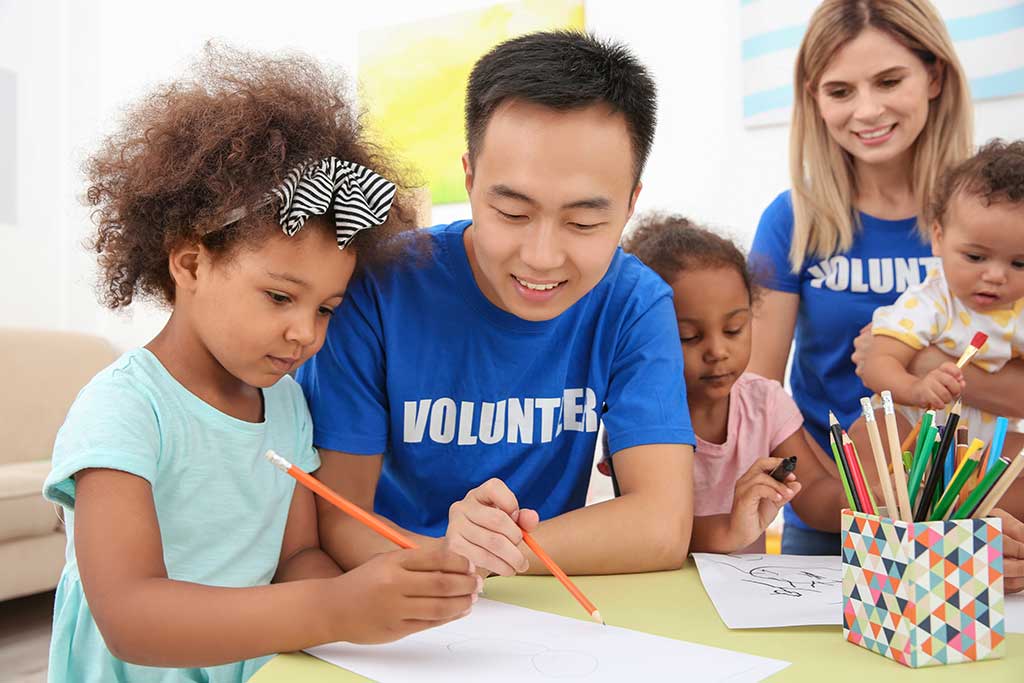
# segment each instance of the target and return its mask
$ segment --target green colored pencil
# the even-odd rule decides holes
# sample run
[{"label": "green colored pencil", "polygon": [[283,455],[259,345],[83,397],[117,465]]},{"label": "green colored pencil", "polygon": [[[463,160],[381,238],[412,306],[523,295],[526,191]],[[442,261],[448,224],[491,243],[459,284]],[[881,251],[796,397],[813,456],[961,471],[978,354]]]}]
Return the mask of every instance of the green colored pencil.
[{"label": "green colored pencil", "polygon": [[910,469],[913,470],[913,463],[916,463],[918,458],[923,451],[925,442],[930,444],[932,440],[928,437],[928,433],[933,423],[935,415],[934,411],[930,410],[925,412],[921,419],[921,426],[918,434],[918,438],[913,451],[913,457]]},{"label": "green colored pencil", "polygon": [[829,440],[833,456],[834,457],[841,481],[849,506],[849,510],[856,511],[859,509],[855,503],[849,484],[847,480],[837,447],[831,434]]},{"label": "green colored pencil", "polygon": [[980,439],[974,439],[971,444],[966,455],[954,475],[949,485],[939,499],[929,519],[934,521],[947,519],[952,511],[952,507],[965,483],[973,473],[980,460],[984,444]]},{"label": "green colored pencil", "polygon": [[910,501],[912,506],[916,509],[916,500],[919,494],[923,479],[932,455],[933,451],[938,448],[940,439],[937,428],[933,425],[928,428],[927,435],[927,443],[931,444],[931,447],[924,447],[915,457],[910,475],[909,486]]},{"label": "green colored pencil", "polygon": [[956,519],[969,519],[976,509],[995,483],[1010,464],[1009,460],[1004,456],[998,459],[988,470],[981,482],[972,492],[964,502],[957,509],[953,516]]}]

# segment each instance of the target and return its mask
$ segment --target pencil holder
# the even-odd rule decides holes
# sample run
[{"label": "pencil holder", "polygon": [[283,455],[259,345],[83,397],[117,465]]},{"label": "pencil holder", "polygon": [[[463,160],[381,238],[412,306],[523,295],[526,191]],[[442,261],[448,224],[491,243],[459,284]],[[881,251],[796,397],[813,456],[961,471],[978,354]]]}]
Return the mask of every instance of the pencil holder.
[{"label": "pencil holder", "polygon": [[1005,655],[1003,540],[1000,518],[990,518],[910,523],[844,509],[842,516],[843,601],[843,634],[847,640],[912,668],[997,658]]}]

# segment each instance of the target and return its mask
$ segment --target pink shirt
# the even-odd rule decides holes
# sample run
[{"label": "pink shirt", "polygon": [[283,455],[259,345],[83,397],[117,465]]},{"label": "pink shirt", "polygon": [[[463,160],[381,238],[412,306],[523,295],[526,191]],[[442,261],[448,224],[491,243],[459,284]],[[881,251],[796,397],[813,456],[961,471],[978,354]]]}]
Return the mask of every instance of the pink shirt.
[{"label": "pink shirt", "polygon": [[694,462],[694,516],[707,516],[731,512],[735,483],[757,459],[768,456],[780,444],[802,426],[803,418],[794,401],[778,382],[747,372],[738,379],[731,389],[726,442],[722,444],[709,443],[697,435]]}]

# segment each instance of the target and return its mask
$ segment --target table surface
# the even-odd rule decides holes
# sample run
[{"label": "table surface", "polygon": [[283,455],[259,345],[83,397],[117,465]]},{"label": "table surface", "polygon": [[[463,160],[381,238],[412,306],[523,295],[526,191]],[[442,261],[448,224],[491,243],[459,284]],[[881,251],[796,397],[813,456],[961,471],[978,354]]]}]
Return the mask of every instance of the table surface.
[{"label": "table surface", "polygon": [[[840,626],[814,626],[771,629],[729,630],[724,626],[702,586],[692,558],[681,571],[613,576],[574,577],[574,581],[598,607],[607,623],[657,635],[789,661],[791,665],[769,679],[773,682],[804,681],[875,683],[882,681],[947,681],[982,680],[987,683],[1024,681],[1024,634],[1008,634],[1004,658],[964,664],[911,669],[844,640]],[[580,607],[554,578],[546,577],[488,578],[485,587],[485,598],[572,617],[587,618]],[[301,653],[277,655],[250,680],[256,683],[335,683],[370,680]],[[666,672],[666,679],[685,680],[685,672]]]}]

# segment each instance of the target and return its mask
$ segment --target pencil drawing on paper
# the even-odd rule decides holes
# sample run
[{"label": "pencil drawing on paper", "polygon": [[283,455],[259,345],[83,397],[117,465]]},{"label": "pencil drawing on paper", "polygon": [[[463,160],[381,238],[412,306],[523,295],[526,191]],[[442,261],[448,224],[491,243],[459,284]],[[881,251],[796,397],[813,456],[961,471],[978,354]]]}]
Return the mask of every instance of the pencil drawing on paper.
[{"label": "pencil drawing on paper", "polygon": [[831,568],[820,567],[804,568],[778,565],[770,555],[753,555],[742,558],[727,558],[710,560],[716,564],[732,568],[744,575],[741,580],[749,584],[765,586],[767,595],[774,595],[798,598],[811,593],[823,593],[842,584],[841,567]]},{"label": "pencil drawing on paper", "polygon": [[534,670],[540,675],[547,678],[581,678],[593,674],[598,668],[599,662],[593,655],[573,650],[553,650],[544,645],[526,641],[479,637],[452,633],[465,639],[446,644],[448,651],[454,654],[484,654],[494,659],[505,658],[526,658]]}]

